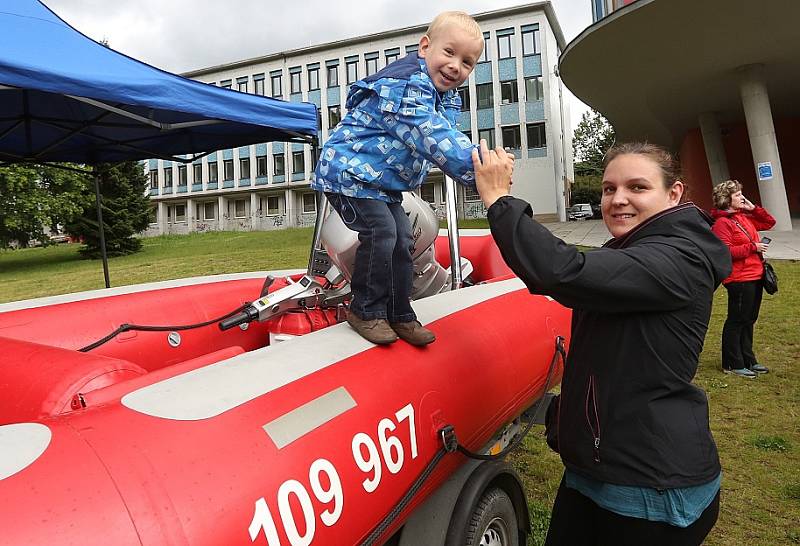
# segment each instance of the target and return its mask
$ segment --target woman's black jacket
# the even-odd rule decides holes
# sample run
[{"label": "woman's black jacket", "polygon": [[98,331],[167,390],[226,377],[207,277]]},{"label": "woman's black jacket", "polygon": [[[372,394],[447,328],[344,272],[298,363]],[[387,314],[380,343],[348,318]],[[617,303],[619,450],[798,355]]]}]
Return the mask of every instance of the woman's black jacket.
[{"label": "woman's black jacket", "polygon": [[691,203],[669,208],[599,249],[584,253],[558,239],[531,218],[531,208],[526,202],[509,196],[497,200],[487,212],[491,230],[506,262],[533,293],[548,295],[573,310],[570,350],[563,377],[559,421],[559,450],[565,466],[578,473],[607,483],[665,488],[699,485],[714,479],[720,471],[718,455],[710,430],[706,393],[692,384],[707,329],[715,289],[732,270],[729,249],[710,231],[710,219]]}]

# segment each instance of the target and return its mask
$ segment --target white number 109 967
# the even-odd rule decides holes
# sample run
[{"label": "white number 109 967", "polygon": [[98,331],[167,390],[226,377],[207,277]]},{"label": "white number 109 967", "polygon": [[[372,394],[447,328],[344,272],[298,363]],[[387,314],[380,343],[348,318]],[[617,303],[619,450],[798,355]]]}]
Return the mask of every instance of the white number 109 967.
[{"label": "white number 109 967", "polygon": [[[372,436],[363,432],[356,433],[352,438],[351,445],[354,462],[360,470],[369,475],[361,482],[365,491],[370,494],[377,489],[381,481],[384,465],[391,475],[400,472],[405,463],[405,447],[399,437],[392,434],[403,421],[408,421],[409,431],[409,447],[411,459],[418,457],[413,405],[409,403],[395,413],[394,418],[382,418],[377,425],[377,445]],[[293,478],[283,482],[277,492],[277,506],[283,528],[291,546],[307,546],[311,544],[316,533],[317,516],[311,496],[303,483]],[[344,492],[338,471],[330,461],[321,458],[314,461],[309,467],[308,480],[312,495],[324,508],[319,514],[319,520],[327,527],[333,526],[340,518],[344,504]],[[248,529],[251,541],[255,542],[262,530],[269,546],[277,546],[281,544],[276,523],[265,498],[261,497],[255,503],[254,514]],[[304,533],[299,530],[290,505],[290,499],[293,495],[302,511]]]}]

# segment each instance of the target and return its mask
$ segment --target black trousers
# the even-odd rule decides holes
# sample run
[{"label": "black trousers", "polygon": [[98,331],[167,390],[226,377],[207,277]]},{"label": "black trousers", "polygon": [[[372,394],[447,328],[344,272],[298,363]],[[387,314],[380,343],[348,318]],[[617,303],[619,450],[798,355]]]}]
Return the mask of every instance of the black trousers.
[{"label": "black trousers", "polygon": [[655,522],[643,519],[623,516],[604,509],[577,491],[566,487],[562,478],[553,508],[552,515],[545,546],[700,546],[716,522],[719,512],[719,493],[696,521],[685,529],[660,522]]},{"label": "black trousers", "polygon": [[758,317],[762,298],[762,280],[730,283],[725,286],[728,292],[728,311],[722,334],[722,363],[723,369],[730,369],[749,368],[758,363],[753,351],[753,337],[754,325]]}]

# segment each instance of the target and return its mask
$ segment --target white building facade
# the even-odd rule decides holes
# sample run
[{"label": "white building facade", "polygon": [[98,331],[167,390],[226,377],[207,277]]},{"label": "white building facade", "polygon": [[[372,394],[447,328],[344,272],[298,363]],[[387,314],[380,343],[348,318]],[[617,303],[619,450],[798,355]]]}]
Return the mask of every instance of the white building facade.
[{"label": "white building facade", "polygon": [[[571,131],[567,106],[556,66],[565,41],[549,1],[474,15],[484,32],[485,54],[466,83],[460,89],[463,105],[458,128],[477,142],[481,139],[511,149],[516,157],[513,194],[532,203],[538,218],[565,220],[565,189],[573,178]],[[153,221],[146,235],[214,230],[264,230],[313,225],[316,217],[315,196],[308,183],[314,167],[313,151],[309,144],[275,142],[217,151],[189,164],[152,159],[144,163],[150,178],[150,195],[154,208]],[[189,72],[184,76],[214,85],[295,102],[304,101],[316,104],[321,117],[320,142],[324,142],[343,115],[349,84],[375,72],[404,55],[415,52],[426,24],[246,60]],[[418,192],[444,215],[443,174],[435,168]],[[485,210],[476,193],[459,186],[459,213],[466,218],[485,217]]]}]

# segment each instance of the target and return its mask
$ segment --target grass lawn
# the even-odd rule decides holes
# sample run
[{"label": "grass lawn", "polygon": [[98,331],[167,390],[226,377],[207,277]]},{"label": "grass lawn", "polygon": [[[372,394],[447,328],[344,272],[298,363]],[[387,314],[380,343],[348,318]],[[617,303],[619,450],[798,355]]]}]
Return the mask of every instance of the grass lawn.
[{"label": "grass lawn", "polygon": [[[800,544],[800,347],[800,263],[773,260],[780,282],[780,292],[774,296],[765,296],[755,334],[755,349],[761,363],[770,368],[770,373],[751,381],[720,373],[720,338],[726,311],[726,293],[722,288],[717,292],[711,322],[696,382],[708,392],[711,408],[711,425],[721,455],[724,475],[720,519],[705,544],[712,546],[765,546]],[[144,250],[136,255],[109,259],[112,286],[200,275],[247,271],[305,267],[312,233],[310,228],[270,232],[208,233],[144,239]],[[100,288],[104,287],[101,262],[80,259],[77,244],[0,252],[0,302]],[[535,532],[529,544],[542,545],[552,502],[563,468],[557,455],[551,453],[535,428],[522,449],[511,460],[524,477]],[[471,222],[468,227],[486,227],[485,222]]]}]

